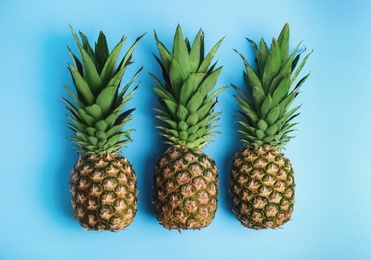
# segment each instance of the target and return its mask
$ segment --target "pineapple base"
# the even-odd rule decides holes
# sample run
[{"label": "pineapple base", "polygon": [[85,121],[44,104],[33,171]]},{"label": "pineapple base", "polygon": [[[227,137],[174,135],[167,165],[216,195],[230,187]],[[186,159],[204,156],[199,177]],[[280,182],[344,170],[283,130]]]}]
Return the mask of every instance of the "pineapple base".
[{"label": "pineapple base", "polygon": [[243,226],[256,230],[269,228],[274,229],[280,227],[290,219],[293,211],[295,187],[294,180],[294,173],[290,162],[283,153],[269,146],[258,148],[245,148],[236,153],[232,166],[231,175],[230,190],[232,198],[233,213]]},{"label": "pineapple base", "polygon": [[91,155],[80,157],[74,168],[71,172],[70,189],[72,196],[72,204],[75,217],[85,229],[99,231],[107,230],[114,231],[123,229],[131,224],[137,211],[137,204],[138,200],[136,175],[132,166],[125,157],[121,157],[114,154],[108,154],[106,155]]},{"label": "pineapple base", "polygon": [[189,229],[200,229],[208,226],[214,218],[217,209],[218,197],[218,186],[219,182],[218,175],[218,169],[213,159],[200,151],[178,146],[172,146],[164,154],[160,155],[156,163],[154,171],[153,187],[154,205],[154,210],[159,223],[166,229],[184,230]]}]

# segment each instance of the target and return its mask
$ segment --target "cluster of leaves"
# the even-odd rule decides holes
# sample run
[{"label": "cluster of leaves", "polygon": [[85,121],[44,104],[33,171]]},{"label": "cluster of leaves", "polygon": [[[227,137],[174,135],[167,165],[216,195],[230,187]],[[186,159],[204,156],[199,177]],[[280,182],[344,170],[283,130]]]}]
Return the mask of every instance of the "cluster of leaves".
[{"label": "cluster of leaves", "polygon": [[124,87],[120,89],[120,84],[123,76],[127,68],[131,63],[132,54],[139,41],[143,36],[138,37],[134,43],[128,50],[117,67],[117,61],[121,50],[127,38],[123,37],[110,54],[105,35],[101,31],[94,49],[90,45],[86,36],[80,32],[81,42],[71,26],[72,33],[79,50],[82,62],[73,54],[70,48],[68,48],[74,64],[69,64],[68,68],[71,74],[77,95],[67,85],[63,84],[72,98],[73,103],[65,98],[63,98],[70,113],[69,119],[72,122],[68,124],[75,134],[71,139],[78,145],[77,151],[84,154],[88,154],[117,153],[123,146],[126,142],[130,141],[130,130],[122,131],[124,125],[133,118],[131,114],[134,109],[122,111],[126,104],[131,98],[138,86],[138,85],[126,94],[130,86],[137,77],[142,69],[141,67],[128,83]]},{"label": "cluster of leaves", "polygon": [[236,86],[232,85],[237,91],[239,95],[234,95],[242,111],[240,111],[241,116],[238,120],[240,127],[238,130],[243,136],[243,140],[247,145],[259,147],[266,145],[281,147],[285,145],[293,136],[290,135],[296,123],[291,122],[299,113],[297,112],[300,106],[290,109],[290,106],[299,92],[300,88],[308,77],[309,73],[305,76],[294,85],[299,74],[305,64],[311,53],[307,54],[300,64],[299,63],[301,53],[298,53],[300,42],[290,56],[289,54],[289,25],[285,24],[277,40],[273,38],[271,47],[269,50],[265,41],[261,39],[258,46],[254,41],[247,39],[253,46],[256,58],[256,69],[252,68],[242,54],[239,53],[243,60],[245,65],[244,77],[248,85],[248,93],[246,94],[241,89]]},{"label": "cluster of leaves", "polygon": [[216,43],[205,57],[204,48],[204,33],[200,29],[191,47],[188,38],[184,39],[180,25],[178,25],[175,33],[172,53],[170,53],[158,38],[155,31],[155,37],[160,56],[161,58],[155,57],[162,71],[162,75],[165,82],[163,83],[155,76],[151,74],[157,85],[154,89],[159,101],[163,108],[161,109],[155,109],[158,115],[156,117],[166,124],[157,126],[170,145],[177,145],[186,146],[193,149],[200,149],[209,142],[211,137],[218,132],[210,131],[216,127],[214,124],[218,119],[219,112],[214,112],[213,110],[216,104],[216,97],[225,87],[216,90],[211,92],[215,86],[222,67],[215,68],[216,62],[211,66],[211,62],[223,39]]}]

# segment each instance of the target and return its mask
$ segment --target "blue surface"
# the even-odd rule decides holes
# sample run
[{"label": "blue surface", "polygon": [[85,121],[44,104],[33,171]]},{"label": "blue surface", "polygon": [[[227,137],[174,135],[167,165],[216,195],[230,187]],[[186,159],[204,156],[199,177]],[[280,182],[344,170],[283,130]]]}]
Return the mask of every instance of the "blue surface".
[{"label": "blue surface", "polygon": [[[370,161],[371,97],[370,63],[371,59],[371,2],[367,0],[339,1],[292,1],[288,0],[238,1],[195,0],[127,1],[112,0],[100,1],[78,1],[15,0],[0,2],[1,39],[0,44],[0,115],[1,121],[0,256],[1,260],[38,259],[371,259]],[[163,42],[170,48],[177,22],[182,25],[184,35],[193,39],[201,26],[204,30],[207,51],[221,38],[226,37],[216,56],[223,68],[217,87],[242,83],[243,62],[232,49],[237,49],[251,59],[252,50],[245,37],[258,41],[262,35],[267,41],[278,34],[285,22],[290,22],[292,47],[302,40],[307,48],[314,51],[303,72],[312,72],[296,102],[302,104],[297,135],[287,146],[285,153],[291,160],[295,170],[297,189],[293,219],[280,230],[255,231],[243,228],[231,213],[228,189],[230,164],[234,153],[240,146],[234,127],[233,113],[237,108],[231,87],[220,95],[217,110],[222,111],[219,129],[222,133],[204,151],[216,160],[221,175],[219,207],[212,225],[200,231],[168,231],[158,224],[152,209],[151,187],[153,166],[157,157],[165,148],[155,130],[152,108],[157,105],[148,71],[159,75],[159,69],[151,53],[157,54],[153,33],[154,28]],[[60,82],[72,84],[66,64],[71,61],[66,44],[76,50],[68,24],[85,33],[94,42],[100,29],[105,32],[111,47],[125,34],[131,44],[138,35],[148,32],[133,54],[135,62],[128,71],[127,78],[144,64],[144,71],[140,74],[141,85],[128,107],[137,107],[133,120],[128,126],[136,128],[133,140],[124,153],[133,164],[137,172],[140,204],[136,219],[128,229],[117,233],[84,231],[73,217],[68,184],[70,170],[78,157],[66,136],[71,134],[66,125],[66,108],[60,97],[68,95]]]}]

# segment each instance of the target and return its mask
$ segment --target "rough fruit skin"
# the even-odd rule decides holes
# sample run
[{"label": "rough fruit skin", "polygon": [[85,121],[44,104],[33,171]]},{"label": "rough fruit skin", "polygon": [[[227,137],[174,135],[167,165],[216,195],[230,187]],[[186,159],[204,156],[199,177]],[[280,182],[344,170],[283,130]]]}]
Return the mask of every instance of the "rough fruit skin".
[{"label": "rough fruit skin", "polygon": [[76,218],[85,229],[98,231],[107,230],[114,231],[123,229],[132,223],[137,210],[137,205],[138,199],[136,185],[137,187],[136,175],[132,166],[125,157],[107,154],[109,155],[93,155],[80,157],[74,168],[71,172],[70,187],[74,212]]},{"label": "rough fruit skin", "polygon": [[257,148],[245,148],[236,153],[232,167],[231,176],[230,191],[232,195],[233,212],[242,225],[249,228],[256,229],[278,228],[290,219],[293,211],[295,186],[294,181],[294,173],[290,162],[282,152],[268,146]]},{"label": "rough fruit skin", "polygon": [[193,150],[185,147],[173,146],[168,149],[164,154],[160,155],[155,165],[153,185],[154,207],[155,213],[159,223],[168,229],[200,229],[209,225],[213,219],[217,210],[218,188],[219,181],[218,176],[218,170],[216,164],[208,155],[203,153],[199,150]]}]

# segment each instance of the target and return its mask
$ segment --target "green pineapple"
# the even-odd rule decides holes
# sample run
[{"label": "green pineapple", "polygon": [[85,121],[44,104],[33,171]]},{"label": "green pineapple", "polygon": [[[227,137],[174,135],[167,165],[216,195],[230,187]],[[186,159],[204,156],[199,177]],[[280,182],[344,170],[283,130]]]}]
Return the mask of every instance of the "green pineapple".
[{"label": "green pineapple", "polygon": [[132,63],[131,59],[133,51],[143,35],[139,37],[126,53],[118,66],[117,62],[120,51],[127,38],[123,37],[110,53],[105,35],[101,31],[94,49],[91,47],[86,36],[80,32],[81,44],[75,32],[71,27],[73,35],[81,56],[81,61],[68,49],[75,65],[69,64],[68,68],[71,74],[77,95],[66,85],[64,85],[72,98],[73,103],[64,98],[70,113],[68,117],[72,123],[68,124],[74,133],[72,141],[77,144],[77,151],[81,156],[71,172],[70,187],[72,198],[72,204],[75,216],[82,226],[88,230],[107,230],[114,231],[123,229],[132,223],[137,210],[137,184],[135,171],[129,161],[119,154],[126,142],[131,141],[130,134],[131,130],[123,130],[124,125],[132,119],[132,109],[121,112],[131,98],[138,86],[127,92],[132,83],[138,76],[140,69],[124,87],[120,89],[120,83],[128,65]]},{"label": "green pineapple", "polygon": [[295,125],[292,121],[298,114],[299,107],[289,108],[309,74],[304,77],[296,83],[296,79],[311,53],[307,54],[299,65],[300,53],[298,55],[299,44],[289,56],[289,25],[285,24],[277,40],[273,38],[270,50],[262,38],[259,45],[248,39],[253,46],[256,57],[256,69],[252,68],[244,57],[240,54],[244,62],[246,69],[244,76],[249,88],[247,94],[237,87],[233,86],[239,94],[235,96],[241,109],[241,116],[238,120],[240,127],[238,131],[242,134],[242,140],[246,146],[236,153],[232,167],[230,189],[232,196],[233,211],[238,220],[246,227],[254,229],[278,228],[290,219],[293,211],[295,190],[294,173],[291,163],[281,150],[284,146],[293,136],[290,135]]},{"label": "green pineapple", "polygon": [[216,102],[215,98],[225,87],[211,92],[215,86],[219,75],[221,71],[221,67],[216,68],[216,63],[210,66],[212,60],[222,41],[221,39],[204,58],[204,33],[200,29],[191,47],[188,39],[184,39],[179,24],[175,33],[172,53],[170,53],[154,33],[160,57],[155,57],[161,68],[164,83],[151,74],[157,85],[154,89],[163,109],[155,109],[158,118],[163,124],[157,126],[170,148],[159,156],[154,169],[153,186],[154,208],[157,219],[166,229],[198,229],[208,226],[214,218],[217,209],[218,191],[218,170],[214,160],[200,150],[210,142],[210,138],[218,132],[213,131],[220,112],[213,112]]}]

